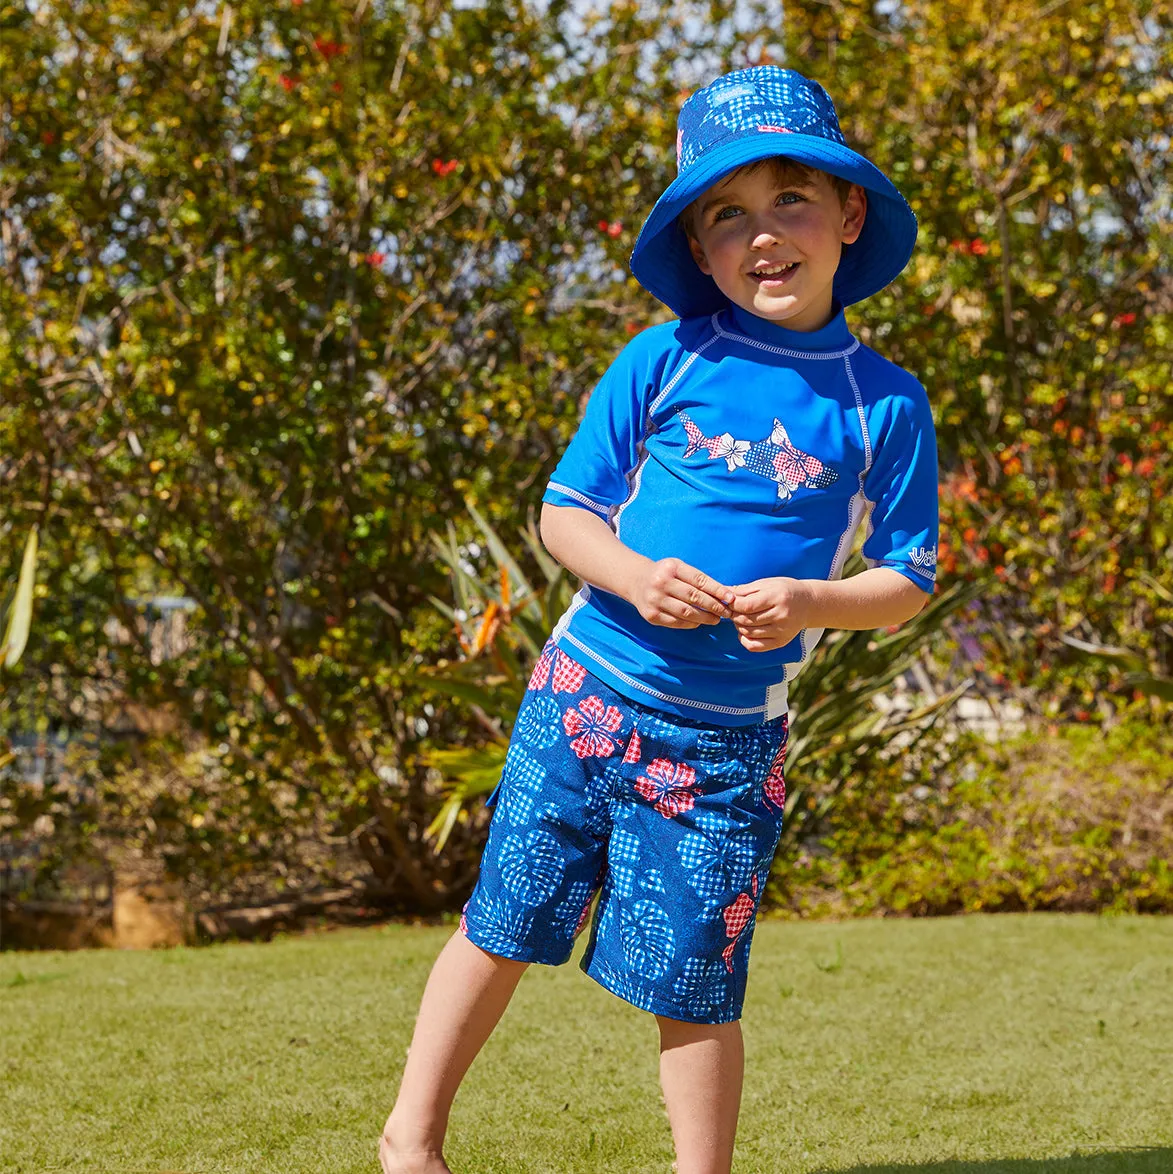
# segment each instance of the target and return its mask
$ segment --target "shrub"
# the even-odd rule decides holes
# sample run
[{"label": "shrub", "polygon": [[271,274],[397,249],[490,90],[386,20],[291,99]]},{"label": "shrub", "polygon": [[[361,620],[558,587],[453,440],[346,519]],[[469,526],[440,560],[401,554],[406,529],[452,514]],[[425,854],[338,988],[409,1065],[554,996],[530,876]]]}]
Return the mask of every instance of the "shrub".
[{"label": "shrub", "polygon": [[842,915],[934,915],[961,912],[1044,910],[1173,913],[1173,792],[1173,734],[1136,722],[1106,733],[1090,725],[1024,735],[1000,746],[972,744],[943,771],[940,755],[924,754],[912,762],[897,750],[875,766],[868,786],[846,790],[826,820],[821,832],[778,863],[768,897],[774,909],[791,913]]}]

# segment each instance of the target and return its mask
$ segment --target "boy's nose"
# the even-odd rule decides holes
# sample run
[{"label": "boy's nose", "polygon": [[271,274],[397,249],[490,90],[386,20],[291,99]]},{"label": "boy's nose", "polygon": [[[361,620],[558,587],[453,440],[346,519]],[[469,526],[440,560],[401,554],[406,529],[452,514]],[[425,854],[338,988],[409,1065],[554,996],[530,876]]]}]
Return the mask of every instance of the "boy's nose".
[{"label": "boy's nose", "polygon": [[777,243],[780,239],[780,232],[771,218],[758,215],[750,220],[751,244],[753,248],[767,248]]}]

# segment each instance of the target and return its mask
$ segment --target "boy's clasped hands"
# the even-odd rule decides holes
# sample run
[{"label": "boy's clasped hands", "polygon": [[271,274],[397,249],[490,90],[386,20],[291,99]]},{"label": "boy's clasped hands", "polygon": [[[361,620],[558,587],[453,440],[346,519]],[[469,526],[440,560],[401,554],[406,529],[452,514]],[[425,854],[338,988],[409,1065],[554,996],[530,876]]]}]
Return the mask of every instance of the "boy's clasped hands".
[{"label": "boy's clasped hands", "polygon": [[683,629],[714,625],[724,618],[732,621],[741,643],[748,651],[763,652],[775,650],[789,643],[805,627],[809,626],[810,594],[805,581],[786,577],[771,577],[732,587],[721,585],[703,572],[678,559],[666,558],[649,564],[635,584],[631,600],[645,620],[655,625]]}]

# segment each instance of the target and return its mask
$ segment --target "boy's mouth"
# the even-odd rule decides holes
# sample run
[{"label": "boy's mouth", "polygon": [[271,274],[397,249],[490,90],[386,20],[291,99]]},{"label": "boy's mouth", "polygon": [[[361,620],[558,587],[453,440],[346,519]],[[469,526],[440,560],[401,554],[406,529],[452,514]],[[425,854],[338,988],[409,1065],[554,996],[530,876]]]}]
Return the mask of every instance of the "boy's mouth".
[{"label": "boy's mouth", "polygon": [[751,272],[749,276],[763,286],[768,288],[781,285],[787,282],[799,266],[799,262],[791,262],[782,264],[764,267]]}]

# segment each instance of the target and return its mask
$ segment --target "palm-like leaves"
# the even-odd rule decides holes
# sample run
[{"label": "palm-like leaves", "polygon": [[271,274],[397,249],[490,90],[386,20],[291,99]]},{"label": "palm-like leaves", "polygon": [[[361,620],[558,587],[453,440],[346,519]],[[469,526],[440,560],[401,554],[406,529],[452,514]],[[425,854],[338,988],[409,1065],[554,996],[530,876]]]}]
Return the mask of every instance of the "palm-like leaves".
[{"label": "palm-like leaves", "polygon": [[[38,531],[35,525],[28,535],[17,583],[9,599],[0,599],[0,631],[3,635],[0,645],[0,665],[9,669],[16,665],[26,646],[31,622],[35,581],[38,544]],[[10,763],[14,756],[8,748],[0,748],[0,769]]]},{"label": "palm-like leaves", "polygon": [[[467,803],[493,790],[504,764],[510,727],[522,699],[531,666],[556,620],[570,603],[574,588],[564,570],[546,553],[532,524],[520,536],[543,576],[541,587],[531,583],[489,523],[470,506],[470,513],[496,566],[493,575],[481,575],[471,569],[452,529],[436,550],[451,575],[455,608],[434,597],[433,604],[455,624],[465,658],[456,664],[424,671],[427,684],[437,692],[474,706],[493,734],[486,746],[433,752],[431,762],[447,780],[447,798],[429,830],[439,851]],[[935,596],[920,614],[893,634],[839,631],[827,633],[789,692],[793,715],[791,749],[788,758],[788,815],[801,810],[804,819],[823,814],[846,785],[864,773],[867,756],[898,734],[924,734],[969,686],[968,680],[924,707],[897,716],[884,713],[873,701],[911,667],[951,615],[982,592],[981,583],[956,583]]]}]

